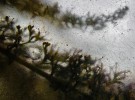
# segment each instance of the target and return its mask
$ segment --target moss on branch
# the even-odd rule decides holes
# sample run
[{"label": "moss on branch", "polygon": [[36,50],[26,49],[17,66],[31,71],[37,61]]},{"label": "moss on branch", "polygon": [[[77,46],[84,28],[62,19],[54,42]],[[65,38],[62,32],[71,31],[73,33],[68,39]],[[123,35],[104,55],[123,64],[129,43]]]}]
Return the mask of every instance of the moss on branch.
[{"label": "moss on branch", "polygon": [[[13,63],[14,61],[19,63],[26,67],[37,74],[38,74],[44,77],[50,82],[50,86],[55,90],[57,90],[61,91],[69,98],[73,100],[90,100],[88,99],[97,100],[109,100],[129,100],[129,98],[135,98],[131,96],[131,93],[135,93],[134,92],[133,88],[127,88],[127,90],[125,90],[125,86],[123,82],[122,82],[126,77],[126,73],[127,75],[128,71],[125,71],[113,72],[113,77],[108,73],[107,73],[103,67],[103,64],[99,65],[95,64],[96,60],[92,59],[90,55],[84,55],[80,50],[76,50],[72,53],[67,52],[61,53],[53,48],[49,42],[45,41],[45,37],[41,36],[40,31],[35,31],[34,26],[30,25],[24,28],[18,25],[18,26],[15,25],[14,20],[12,20],[7,16],[0,21],[0,53],[8,57],[9,61],[9,64]],[[24,47],[28,48],[29,50],[30,44],[38,45],[40,45],[36,43],[39,41],[42,42],[41,46],[40,46],[42,53],[43,51],[44,56],[41,60],[39,57],[40,61],[40,62],[36,63],[31,57],[28,58],[32,60],[32,62],[28,62],[26,57],[23,55],[26,50],[27,53],[27,51]],[[24,34],[27,29],[28,31],[28,36],[24,37]],[[22,48],[24,52],[20,51]],[[24,38],[27,38],[27,39],[24,40]],[[132,85],[131,83],[130,86]],[[124,99],[119,99],[122,98]]]}]

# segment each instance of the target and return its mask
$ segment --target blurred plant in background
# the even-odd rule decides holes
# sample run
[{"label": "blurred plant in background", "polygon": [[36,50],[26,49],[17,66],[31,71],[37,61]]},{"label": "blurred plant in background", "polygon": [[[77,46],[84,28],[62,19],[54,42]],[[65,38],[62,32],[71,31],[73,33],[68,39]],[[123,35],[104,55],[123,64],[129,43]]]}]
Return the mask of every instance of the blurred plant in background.
[{"label": "blurred plant in background", "polygon": [[79,26],[81,28],[85,26],[86,27],[90,26],[95,30],[100,30],[104,28],[108,22],[114,23],[118,20],[123,18],[126,14],[129,9],[127,6],[126,6],[122,8],[117,9],[114,13],[106,15],[104,14],[99,15],[101,16],[97,16],[94,14],[90,14],[90,12],[88,12],[86,16],[79,16],[75,14],[72,14],[71,11],[69,11],[62,13],[58,4],[58,3],[53,4],[55,5],[49,5],[44,3],[44,4],[42,3],[38,0],[6,0],[0,0],[0,4],[3,5],[7,5],[12,6],[16,8],[20,11],[24,11],[29,13],[33,15],[31,16],[34,17],[38,16],[47,18],[47,19],[52,21],[58,24],[59,25],[64,26],[62,25],[69,27],[77,27]]}]

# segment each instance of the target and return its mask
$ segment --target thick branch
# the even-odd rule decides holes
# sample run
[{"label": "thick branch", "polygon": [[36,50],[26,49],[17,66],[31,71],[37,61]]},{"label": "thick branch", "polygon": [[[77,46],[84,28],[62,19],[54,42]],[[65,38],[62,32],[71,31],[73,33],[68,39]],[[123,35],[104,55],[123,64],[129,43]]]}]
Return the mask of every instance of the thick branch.
[{"label": "thick branch", "polygon": [[[20,64],[34,72],[39,75],[43,77],[48,80],[51,84],[58,86],[57,89],[58,89],[64,92],[65,91],[65,87],[66,87],[68,82],[58,79],[54,77],[49,74],[38,68],[34,65],[26,61],[24,58],[20,57],[15,57],[15,55],[11,52],[7,51],[7,50],[4,46],[3,44],[2,46],[0,42],[0,53],[1,53],[7,57],[10,58],[8,57],[12,57],[15,59],[13,60]],[[73,88],[72,91],[72,92],[75,91],[75,93],[78,93],[84,96],[89,96],[87,94],[83,93],[83,92],[78,90],[78,89]],[[68,83],[69,87],[73,87],[69,84]]]},{"label": "thick branch", "polygon": [[7,50],[4,46],[5,45],[1,45],[0,43],[0,52],[5,55],[5,56],[9,58],[12,57],[13,57],[13,60],[20,64],[25,66],[27,68],[31,70],[41,76],[46,78],[47,80],[51,82],[55,82],[57,84],[61,84],[63,87],[64,84],[59,80],[53,77],[49,74],[38,68],[34,65],[26,61],[24,58],[15,56],[15,55]]}]

